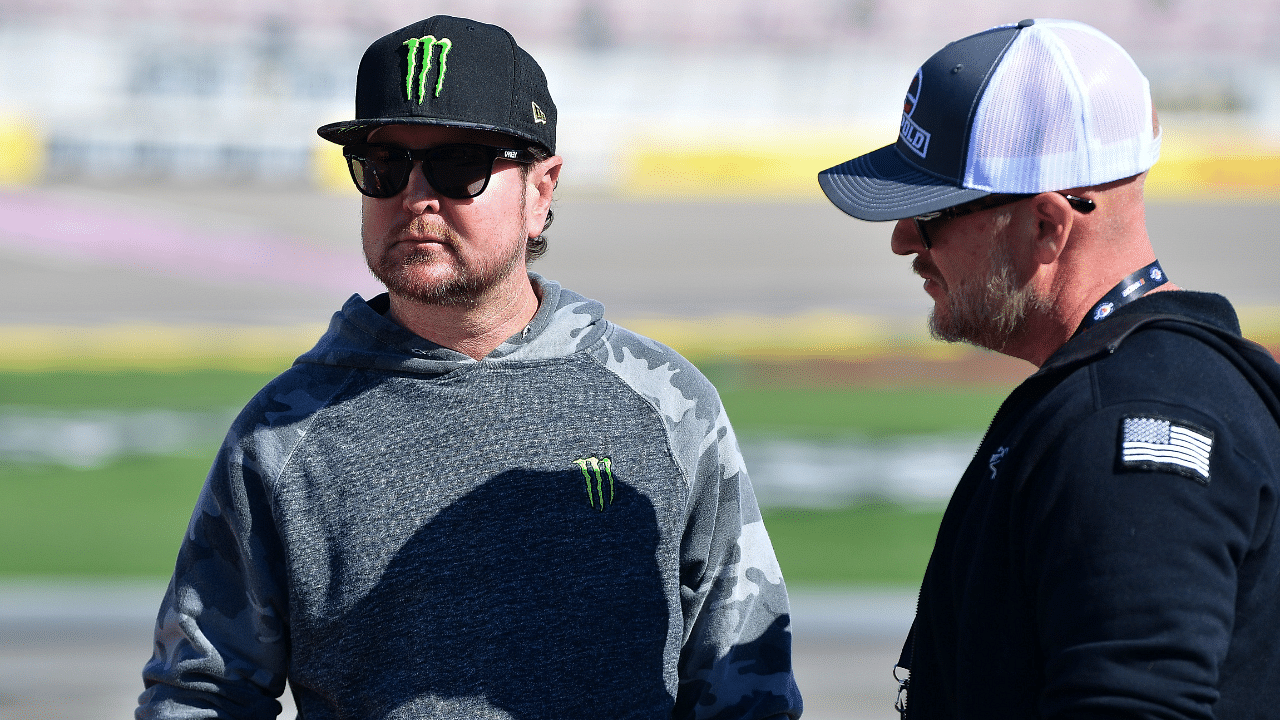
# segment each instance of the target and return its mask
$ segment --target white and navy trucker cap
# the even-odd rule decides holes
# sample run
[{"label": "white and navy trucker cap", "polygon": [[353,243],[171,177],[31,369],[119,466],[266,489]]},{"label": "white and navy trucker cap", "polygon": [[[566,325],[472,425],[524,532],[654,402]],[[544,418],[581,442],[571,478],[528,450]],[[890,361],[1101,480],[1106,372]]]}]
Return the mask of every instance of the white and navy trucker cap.
[{"label": "white and navy trucker cap", "polygon": [[897,220],[939,210],[994,193],[1036,193],[1096,185],[1136,175],[1149,169],[1159,157],[1160,137],[1154,118],[1148,81],[1131,58],[1118,44],[1092,26],[1070,20],[1036,19],[993,28],[949,44],[924,62],[907,89],[898,142],[820,172],[819,184],[831,202],[851,216],[870,221]]}]

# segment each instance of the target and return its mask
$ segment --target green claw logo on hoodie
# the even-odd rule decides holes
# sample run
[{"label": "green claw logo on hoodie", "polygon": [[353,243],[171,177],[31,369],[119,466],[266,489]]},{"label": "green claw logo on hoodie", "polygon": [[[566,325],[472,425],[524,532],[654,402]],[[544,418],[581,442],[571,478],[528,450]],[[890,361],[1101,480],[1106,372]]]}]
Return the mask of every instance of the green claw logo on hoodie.
[{"label": "green claw logo on hoodie", "polygon": [[[614,480],[611,468],[611,460],[607,458],[590,457],[573,461],[580,467],[586,483],[589,505],[599,511],[603,511],[606,505],[611,504],[614,498]],[[609,493],[607,500],[604,494],[604,485],[606,476],[608,481]]]}]

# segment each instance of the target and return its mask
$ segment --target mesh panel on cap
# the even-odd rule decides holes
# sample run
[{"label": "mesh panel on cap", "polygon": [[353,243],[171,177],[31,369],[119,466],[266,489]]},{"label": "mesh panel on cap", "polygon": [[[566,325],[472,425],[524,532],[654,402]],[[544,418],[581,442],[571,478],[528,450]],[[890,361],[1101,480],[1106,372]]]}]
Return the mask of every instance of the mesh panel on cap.
[{"label": "mesh panel on cap", "polygon": [[1094,140],[1103,144],[1122,142],[1136,137],[1141,133],[1151,131],[1149,103],[1135,103],[1132,98],[1142,98],[1147,94],[1146,80],[1134,64],[1116,61],[1115,56],[1096,52],[1098,41],[1092,34],[1065,28],[1058,33],[1070,51],[1090,99],[1090,132]]},{"label": "mesh panel on cap", "polygon": [[980,102],[975,117],[964,185],[999,193],[1030,193],[1095,185],[1141,173],[1155,163],[1159,148],[1158,138],[1152,139],[1150,94],[1147,82],[1126,52],[1105,35],[1084,24],[1069,21],[1040,20],[1019,34],[998,66]]},{"label": "mesh panel on cap", "polygon": [[[1023,31],[1015,40],[994,74],[976,116],[970,150],[969,175],[973,184],[1009,186],[1009,182],[1019,182],[1023,187],[1037,184],[1037,178],[1009,178],[1007,170],[983,179],[975,170],[1006,170],[1009,159],[1045,158],[1072,153],[1076,150],[1077,137],[1073,118],[1078,114],[1077,99],[1073,97],[1052,50],[1035,34]],[[1024,192],[1002,188],[1001,192]]]}]

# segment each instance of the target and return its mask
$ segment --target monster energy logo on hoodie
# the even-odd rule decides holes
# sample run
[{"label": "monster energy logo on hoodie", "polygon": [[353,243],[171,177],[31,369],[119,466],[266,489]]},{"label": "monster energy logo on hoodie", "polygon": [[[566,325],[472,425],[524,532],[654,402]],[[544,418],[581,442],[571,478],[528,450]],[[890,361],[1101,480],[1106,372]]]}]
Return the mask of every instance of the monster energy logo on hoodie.
[{"label": "monster energy logo on hoodie", "polygon": [[[405,84],[406,88],[406,95],[411,101],[414,97],[414,88],[416,76],[417,103],[422,103],[425,97],[428,77],[434,60],[436,46],[440,48],[438,73],[433,95],[438,98],[442,89],[447,69],[447,58],[452,46],[451,40],[447,38],[436,39],[432,34],[423,37],[406,40],[403,44],[408,47],[407,68]],[[425,48],[420,68],[418,64],[419,50]]]},{"label": "monster energy logo on hoodie", "polygon": [[[591,457],[583,459],[579,459],[574,461],[580,468],[586,483],[589,504],[600,512],[605,509],[606,504],[611,504],[614,498],[614,480],[611,468],[611,461],[608,457],[602,458]],[[603,493],[604,482],[607,477],[610,492],[607,501]]]}]

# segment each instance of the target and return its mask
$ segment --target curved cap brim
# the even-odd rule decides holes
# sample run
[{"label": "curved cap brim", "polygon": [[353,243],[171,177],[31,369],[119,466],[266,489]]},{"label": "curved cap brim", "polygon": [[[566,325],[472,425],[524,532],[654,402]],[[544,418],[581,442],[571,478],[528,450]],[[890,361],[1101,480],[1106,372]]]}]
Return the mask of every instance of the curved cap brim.
[{"label": "curved cap brim", "polygon": [[521,138],[550,151],[541,139],[529,135],[513,128],[477,123],[472,123],[419,116],[405,116],[374,119],[337,122],[324,125],[317,129],[317,134],[324,139],[340,145],[365,142],[372,131],[380,127],[391,125],[431,125],[490,131]]},{"label": "curved cap brim", "polygon": [[889,145],[818,173],[819,185],[830,201],[849,215],[866,221],[892,221],[936,211],[991,194],[987,191],[959,187],[953,182],[919,170],[904,161],[895,145]]}]

